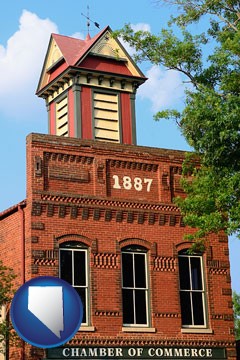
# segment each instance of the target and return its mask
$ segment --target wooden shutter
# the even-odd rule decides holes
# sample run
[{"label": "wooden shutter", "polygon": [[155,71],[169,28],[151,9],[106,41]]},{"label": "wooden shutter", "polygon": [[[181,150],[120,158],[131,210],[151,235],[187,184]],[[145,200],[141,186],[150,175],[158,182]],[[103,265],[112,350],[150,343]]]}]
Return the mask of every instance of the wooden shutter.
[{"label": "wooden shutter", "polygon": [[102,141],[115,142],[120,142],[119,123],[119,115],[118,94],[109,94],[97,92],[94,92],[94,131],[95,139]]},{"label": "wooden shutter", "polygon": [[56,134],[60,136],[68,136],[68,100],[67,96],[63,98],[63,99],[56,103]]}]

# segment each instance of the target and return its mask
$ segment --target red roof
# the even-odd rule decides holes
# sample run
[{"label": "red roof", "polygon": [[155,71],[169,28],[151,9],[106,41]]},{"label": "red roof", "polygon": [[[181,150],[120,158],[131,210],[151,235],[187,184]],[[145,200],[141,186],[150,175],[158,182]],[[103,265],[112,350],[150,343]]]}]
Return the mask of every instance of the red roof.
[{"label": "red roof", "polygon": [[[107,31],[112,32],[111,28],[107,26],[92,38],[88,35],[85,40],[78,39],[67,36],[56,34],[52,34],[50,40],[48,50],[45,59],[44,64],[39,81],[37,91],[37,96],[42,96],[42,93],[47,86],[58,76],[68,68],[80,66],[82,65],[85,58],[91,51],[91,50],[98,41],[98,40],[102,38]],[[50,48],[54,40],[61,53],[62,57],[59,59],[47,69],[46,66],[48,59]],[[132,61],[135,67],[140,78],[145,79],[144,75],[143,75],[138,67],[132,60],[130,56],[128,60]],[[131,76],[130,68],[127,72],[125,68],[125,72],[123,71],[120,73]],[[115,69],[115,71],[119,71],[119,63],[118,65],[118,69]]]},{"label": "red roof", "polygon": [[70,37],[57,34],[52,34],[52,37],[56,42],[68,66],[75,66],[80,59],[84,56],[91,47],[102,35],[108,28],[109,30],[109,26],[107,26],[99,33],[92,38],[88,37],[84,40],[82,40]]}]

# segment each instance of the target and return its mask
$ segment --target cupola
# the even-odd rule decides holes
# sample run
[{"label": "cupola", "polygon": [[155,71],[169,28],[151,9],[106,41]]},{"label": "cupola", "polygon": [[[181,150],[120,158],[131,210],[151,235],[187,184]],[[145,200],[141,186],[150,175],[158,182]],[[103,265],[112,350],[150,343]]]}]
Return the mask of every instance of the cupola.
[{"label": "cupola", "polygon": [[36,94],[45,99],[48,111],[49,133],[55,135],[127,144],[136,144],[135,97],[137,89],[146,79],[138,67],[122,45],[112,34],[111,27],[107,27],[91,39],[88,35],[85,40],[73,38],[52,33],[50,40]]}]

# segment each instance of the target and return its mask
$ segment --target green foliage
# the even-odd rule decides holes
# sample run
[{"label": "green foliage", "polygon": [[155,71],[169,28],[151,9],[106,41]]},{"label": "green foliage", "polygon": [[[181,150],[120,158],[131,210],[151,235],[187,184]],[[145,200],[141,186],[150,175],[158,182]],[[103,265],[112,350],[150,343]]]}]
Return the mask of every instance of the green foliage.
[{"label": "green foliage", "polygon": [[233,301],[234,319],[234,324],[236,340],[239,340],[240,338],[240,294],[237,294],[234,290],[233,292]]},{"label": "green foliage", "polygon": [[10,302],[12,298],[13,294],[13,281],[16,277],[12,269],[9,268],[3,265],[2,261],[0,259],[0,306],[1,306]]},{"label": "green foliage", "polygon": [[[12,269],[9,268],[3,265],[2,261],[0,259],[0,309],[4,306],[9,307],[9,305],[14,293],[14,289],[13,282],[16,277]],[[3,320],[0,324],[0,354],[3,350],[4,352],[4,346],[1,346],[6,340],[7,339],[11,340],[11,341],[15,342],[17,337],[15,333],[12,328],[11,324],[6,320]]]},{"label": "green foliage", "polygon": [[[196,240],[196,247],[202,247],[206,236],[213,232],[223,231],[228,234],[240,235],[240,121],[239,117],[240,101],[239,93],[240,87],[240,64],[239,60],[240,50],[240,8],[239,1],[233,0],[164,0],[156,2],[176,5],[177,16],[170,19],[168,29],[161,29],[158,36],[145,31],[134,32],[129,24],[115,33],[131,45],[136,51],[135,60],[140,61],[147,61],[164,67],[169,70],[174,69],[182,74],[184,83],[188,82],[184,109],[180,112],[174,109],[167,109],[161,110],[154,116],[155,120],[166,119],[175,119],[188,143],[194,150],[193,154],[185,161],[183,178],[182,183],[187,195],[186,199],[176,199],[176,203],[180,206],[186,224],[197,229],[193,235],[189,236],[189,240]],[[196,24],[202,24],[204,19],[205,31],[196,35]],[[189,173],[195,175],[190,180]]]}]

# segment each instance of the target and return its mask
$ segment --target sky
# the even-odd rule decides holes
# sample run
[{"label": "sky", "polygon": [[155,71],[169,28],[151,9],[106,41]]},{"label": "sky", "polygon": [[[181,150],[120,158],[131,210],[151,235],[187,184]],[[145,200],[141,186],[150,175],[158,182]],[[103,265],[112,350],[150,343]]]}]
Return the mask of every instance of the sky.
[{"label": "sky", "polygon": [[[44,100],[35,95],[38,83],[51,33],[55,33],[85,39],[88,30],[86,15],[91,18],[89,30],[91,38],[100,30],[94,26],[94,22],[98,23],[101,29],[108,25],[114,30],[122,28],[126,23],[130,23],[134,29],[145,29],[157,34],[166,25],[171,14],[176,10],[172,7],[162,6],[155,0],[130,1],[126,0],[117,1],[109,0],[70,0],[66,1],[52,0],[8,0],[1,3],[0,22],[0,148],[2,155],[2,159],[0,171],[0,212],[18,203],[26,198],[26,136],[30,133],[48,133],[47,114]],[[154,113],[165,108],[176,108],[181,109],[184,105],[184,88],[182,84],[182,79],[178,73],[160,68],[149,63],[137,64],[148,79],[145,84],[138,89],[136,102],[137,140],[138,145],[183,150],[191,150],[174,122],[166,121],[157,122],[153,120]],[[239,259],[240,249],[240,241],[232,236],[229,241],[232,284],[232,289],[240,293],[240,263]],[[132,49],[126,48],[132,55]],[[198,31],[198,25],[194,28]]]}]

